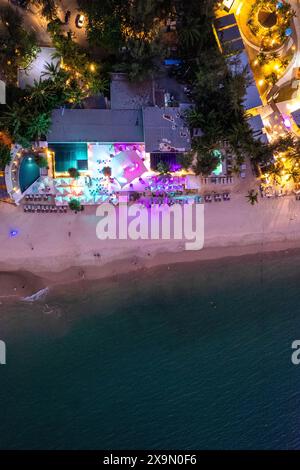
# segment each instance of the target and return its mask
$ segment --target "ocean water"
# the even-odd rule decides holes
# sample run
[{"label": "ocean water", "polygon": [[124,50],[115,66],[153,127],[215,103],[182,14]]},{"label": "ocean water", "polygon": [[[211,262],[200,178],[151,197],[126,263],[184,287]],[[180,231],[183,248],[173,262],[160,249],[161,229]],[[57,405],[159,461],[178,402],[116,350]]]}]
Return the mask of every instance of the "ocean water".
[{"label": "ocean water", "polygon": [[162,267],[104,281],[91,282],[51,291],[42,300],[0,306],[0,338],[7,344],[7,364],[0,367],[0,449],[300,449],[300,367],[291,363],[291,342],[300,338],[300,300],[299,289],[300,255],[292,252]]}]

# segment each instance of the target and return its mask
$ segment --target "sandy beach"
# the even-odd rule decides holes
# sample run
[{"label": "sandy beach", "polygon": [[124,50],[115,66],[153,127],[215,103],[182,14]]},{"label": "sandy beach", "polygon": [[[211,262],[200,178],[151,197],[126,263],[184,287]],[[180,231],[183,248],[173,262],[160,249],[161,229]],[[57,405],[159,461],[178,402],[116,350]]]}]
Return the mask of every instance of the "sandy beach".
[{"label": "sandy beach", "polygon": [[[96,236],[96,226],[99,219],[96,215],[94,207],[89,207],[81,214],[28,214],[23,212],[22,208],[2,203],[0,207],[1,219],[0,244],[0,297],[18,298],[30,295],[46,286],[114,276],[135,270],[146,269],[160,265],[169,266],[174,263],[197,261],[300,248],[300,204],[293,196],[271,199],[263,199],[255,206],[250,206],[243,194],[235,193],[230,202],[212,203],[205,206],[205,242],[204,249],[199,251],[185,251],[183,241],[169,240],[140,240],[136,241],[126,240],[111,240],[101,241]],[[19,231],[17,237],[9,237],[12,229]]]}]

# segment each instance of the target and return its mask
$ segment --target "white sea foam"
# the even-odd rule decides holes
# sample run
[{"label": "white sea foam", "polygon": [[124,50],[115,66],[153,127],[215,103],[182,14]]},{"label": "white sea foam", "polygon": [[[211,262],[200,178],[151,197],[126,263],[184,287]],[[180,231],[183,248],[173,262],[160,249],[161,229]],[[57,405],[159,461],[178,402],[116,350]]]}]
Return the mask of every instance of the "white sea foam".
[{"label": "white sea foam", "polygon": [[44,299],[49,291],[49,288],[47,287],[42,289],[30,296],[25,297],[20,300],[28,302],[33,302]]}]

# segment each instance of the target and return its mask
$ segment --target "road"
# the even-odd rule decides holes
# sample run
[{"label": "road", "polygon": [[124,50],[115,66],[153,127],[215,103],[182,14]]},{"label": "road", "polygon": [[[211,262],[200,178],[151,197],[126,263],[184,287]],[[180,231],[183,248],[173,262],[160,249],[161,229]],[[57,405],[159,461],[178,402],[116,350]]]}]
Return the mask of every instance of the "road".
[{"label": "road", "polygon": [[[36,32],[38,43],[41,46],[51,46],[51,40],[50,36],[47,32],[47,21],[40,13],[40,8],[31,5],[29,10],[25,10],[12,4],[10,0],[0,0],[0,6],[8,4],[21,14],[23,18],[25,29]],[[60,0],[58,3],[58,15],[61,20],[64,21],[65,14],[67,10],[71,10],[71,16],[68,25],[62,27],[66,32],[71,30],[74,34],[74,39],[80,46],[84,48],[87,46],[86,33],[85,28],[80,29],[76,27],[75,22],[76,15],[78,14],[78,5],[76,0]]]}]

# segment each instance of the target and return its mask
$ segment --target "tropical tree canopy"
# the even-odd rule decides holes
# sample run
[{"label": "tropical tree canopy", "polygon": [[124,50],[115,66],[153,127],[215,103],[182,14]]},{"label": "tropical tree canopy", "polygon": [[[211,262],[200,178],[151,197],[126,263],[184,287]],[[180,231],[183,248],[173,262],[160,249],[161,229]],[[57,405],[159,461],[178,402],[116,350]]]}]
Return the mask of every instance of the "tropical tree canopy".
[{"label": "tropical tree canopy", "polygon": [[70,200],[69,205],[70,209],[76,212],[78,212],[82,210],[82,207],[80,201],[77,199],[74,198]]},{"label": "tropical tree canopy", "polygon": [[3,170],[5,169],[6,165],[8,165],[10,163],[11,159],[11,154],[10,147],[5,144],[0,142],[0,169]]}]

